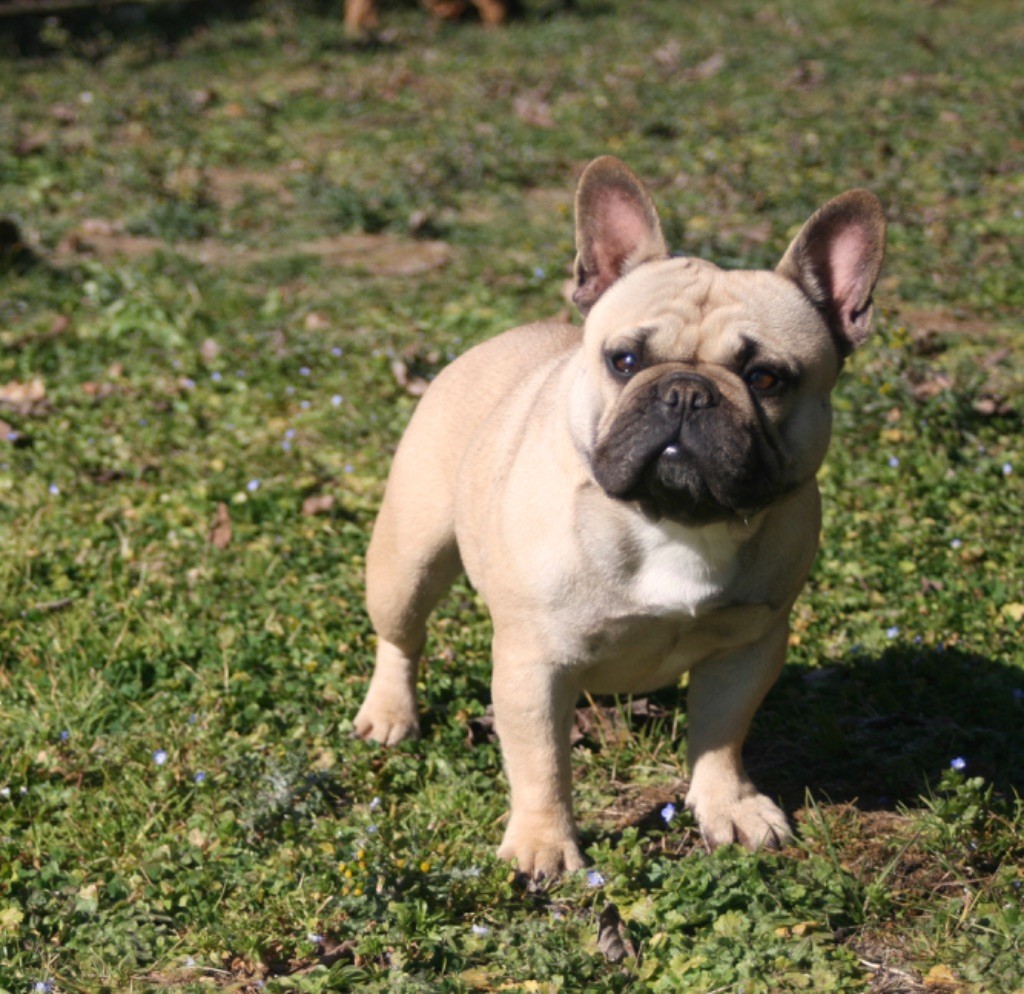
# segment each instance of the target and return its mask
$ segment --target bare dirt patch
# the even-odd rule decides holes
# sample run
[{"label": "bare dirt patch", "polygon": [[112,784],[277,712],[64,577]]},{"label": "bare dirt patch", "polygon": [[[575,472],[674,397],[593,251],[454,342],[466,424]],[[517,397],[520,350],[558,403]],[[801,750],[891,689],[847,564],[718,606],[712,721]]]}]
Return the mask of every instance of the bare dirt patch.
[{"label": "bare dirt patch", "polygon": [[388,234],[345,234],[263,249],[233,246],[215,239],[171,243],[159,238],[128,234],[116,223],[91,219],[65,235],[56,249],[53,260],[57,265],[68,265],[84,259],[107,261],[144,258],[160,252],[170,252],[207,265],[240,268],[276,260],[303,256],[319,260],[328,267],[359,272],[375,276],[414,276],[443,267],[454,257],[454,251],[448,244],[437,240],[412,240]]}]

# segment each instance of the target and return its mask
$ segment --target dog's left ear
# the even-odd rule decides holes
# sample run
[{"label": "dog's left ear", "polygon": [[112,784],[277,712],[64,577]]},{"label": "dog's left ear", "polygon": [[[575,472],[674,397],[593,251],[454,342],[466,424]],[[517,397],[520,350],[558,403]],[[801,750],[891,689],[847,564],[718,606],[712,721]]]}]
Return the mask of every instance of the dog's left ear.
[{"label": "dog's left ear", "polygon": [[604,156],[593,161],[582,174],[576,194],[576,238],[577,254],[574,268],[576,287],[572,298],[584,316],[610,285],[642,262],[667,256],[667,249],[653,202],[642,183],[624,163],[612,156]]},{"label": "dog's left ear", "polygon": [[791,244],[777,267],[776,272],[794,281],[826,318],[843,355],[847,355],[864,342],[870,329],[873,290],[884,258],[886,222],[881,204],[873,194],[865,190],[851,190],[828,202],[808,220]]}]

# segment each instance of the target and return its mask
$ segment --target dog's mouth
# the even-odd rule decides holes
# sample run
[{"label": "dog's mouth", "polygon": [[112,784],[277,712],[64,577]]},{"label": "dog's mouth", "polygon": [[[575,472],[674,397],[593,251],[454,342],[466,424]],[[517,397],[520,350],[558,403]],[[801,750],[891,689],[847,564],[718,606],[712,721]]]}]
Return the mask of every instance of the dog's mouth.
[{"label": "dog's mouth", "polygon": [[644,465],[633,487],[622,495],[623,499],[637,501],[659,516],[687,524],[707,524],[734,519],[749,519],[777,499],[776,474],[754,452],[739,465],[719,463],[705,454],[679,442],[671,442]]}]

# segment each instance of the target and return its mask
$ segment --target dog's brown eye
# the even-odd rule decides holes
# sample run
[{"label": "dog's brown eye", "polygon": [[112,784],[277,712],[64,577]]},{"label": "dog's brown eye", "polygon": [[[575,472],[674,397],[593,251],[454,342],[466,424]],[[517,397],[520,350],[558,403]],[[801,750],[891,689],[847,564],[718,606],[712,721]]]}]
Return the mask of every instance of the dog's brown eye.
[{"label": "dog's brown eye", "polygon": [[746,374],[745,380],[750,387],[757,392],[762,393],[767,393],[772,391],[781,385],[782,381],[781,377],[767,369],[758,368],[753,370]]},{"label": "dog's brown eye", "polygon": [[639,363],[635,354],[627,351],[622,351],[613,353],[608,356],[608,361],[614,372],[621,376],[627,377],[632,375],[637,370]]}]

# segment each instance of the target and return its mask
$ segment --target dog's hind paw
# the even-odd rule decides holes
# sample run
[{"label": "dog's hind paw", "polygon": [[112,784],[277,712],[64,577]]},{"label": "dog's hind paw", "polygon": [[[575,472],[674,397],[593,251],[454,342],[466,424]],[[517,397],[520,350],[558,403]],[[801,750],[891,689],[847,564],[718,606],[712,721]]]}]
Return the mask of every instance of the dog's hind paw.
[{"label": "dog's hind paw", "polygon": [[792,833],[786,816],[776,804],[763,794],[753,793],[724,802],[717,800],[709,803],[688,799],[687,805],[694,813],[706,845],[712,851],[722,845],[738,843],[751,850],[778,850],[791,839]]}]

